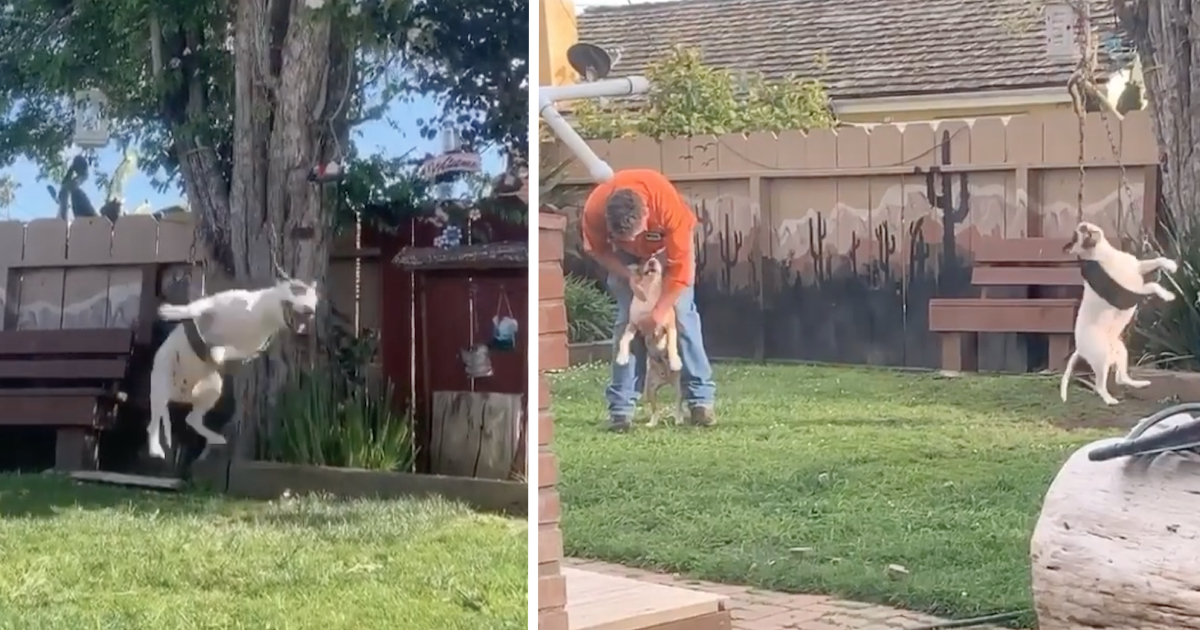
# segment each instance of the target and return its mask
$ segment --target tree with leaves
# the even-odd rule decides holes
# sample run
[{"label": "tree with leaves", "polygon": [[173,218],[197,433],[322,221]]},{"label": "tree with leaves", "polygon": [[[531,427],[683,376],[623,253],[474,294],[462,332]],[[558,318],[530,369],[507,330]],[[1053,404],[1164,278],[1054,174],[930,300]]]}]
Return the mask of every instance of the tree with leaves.
[{"label": "tree with leaves", "polygon": [[[108,97],[110,122],[118,142],[138,145],[141,171],[167,173],[168,185],[181,186],[198,220],[198,243],[238,286],[259,287],[272,282],[275,259],[290,275],[319,280],[325,277],[335,227],[328,189],[307,179],[314,166],[356,157],[350,139],[353,126],[384,114],[398,98],[414,94],[434,94],[444,109],[443,117],[423,121],[423,135],[431,137],[448,124],[474,146],[498,145],[517,155],[526,155],[528,5],[516,0],[235,0],[27,0],[8,4],[0,15],[0,167],[24,155],[51,171],[71,140],[73,95],[79,89],[98,88]],[[284,340],[239,373],[235,388],[240,419],[262,419],[297,358],[295,342]],[[243,439],[240,453],[253,452],[251,440]]]}]

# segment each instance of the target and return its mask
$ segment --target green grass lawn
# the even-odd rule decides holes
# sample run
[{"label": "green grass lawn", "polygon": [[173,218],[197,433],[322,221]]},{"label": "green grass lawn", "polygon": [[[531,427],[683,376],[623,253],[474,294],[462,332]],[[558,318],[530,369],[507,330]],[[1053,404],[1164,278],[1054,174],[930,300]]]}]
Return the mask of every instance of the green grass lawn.
[{"label": "green grass lawn", "polygon": [[38,630],[129,629],[379,630],[527,628],[527,527],[523,521],[482,515],[443,500],[341,502],[305,497],[266,503],[233,501],[216,496],[160,494],[73,483],[63,476],[0,476],[0,628]]},{"label": "green grass lawn", "polygon": [[[1044,493],[1058,468],[1075,448],[1094,439],[1121,433],[1117,428],[1064,429],[1061,422],[1113,418],[1093,394],[1075,388],[1070,406],[1059,402],[1056,376],[979,376],[948,379],[925,373],[829,367],[724,365],[717,368],[719,425],[711,429],[640,426],[628,435],[607,433],[603,393],[608,366],[578,368],[554,376],[555,447],[560,459],[567,554],[681,573],[692,577],[793,592],[815,592],[909,608],[955,618],[1030,608],[1029,539]],[[901,564],[909,574],[888,576],[887,566]],[[1145,410],[1130,402],[1116,411]]]}]

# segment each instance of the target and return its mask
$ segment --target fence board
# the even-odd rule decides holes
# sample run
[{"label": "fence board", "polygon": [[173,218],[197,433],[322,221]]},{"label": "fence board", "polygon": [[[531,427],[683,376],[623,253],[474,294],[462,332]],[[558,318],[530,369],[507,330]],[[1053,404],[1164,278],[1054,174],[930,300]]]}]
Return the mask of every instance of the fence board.
[{"label": "fence board", "polygon": [[22,260],[25,232],[25,225],[18,221],[0,221],[0,330],[6,330],[16,325],[17,307],[19,300],[20,278],[19,271],[11,268]]}]

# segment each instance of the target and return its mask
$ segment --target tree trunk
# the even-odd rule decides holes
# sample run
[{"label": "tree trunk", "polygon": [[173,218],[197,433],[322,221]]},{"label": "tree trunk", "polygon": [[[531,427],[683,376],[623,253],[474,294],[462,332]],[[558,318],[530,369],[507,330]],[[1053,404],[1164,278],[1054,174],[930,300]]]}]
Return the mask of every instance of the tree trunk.
[{"label": "tree trunk", "polygon": [[[1133,39],[1144,70],[1146,94],[1160,153],[1161,181],[1165,210],[1181,228],[1191,227],[1197,218],[1194,209],[1200,186],[1200,155],[1193,155],[1194,148],[1200,145],[1200,121],[1196,121],[1195,110],[1200,104],[1200,26],[1193,18],[1191,0],[1114,0],[1114,5],[1120,24]],[[1146,191],[1147,196],[1156,191]]]},{"label": "tree trunk", "polygon": [[[183,139],[178,143],[189,201],[199,215],[200,229],[215,264],[225,268],[239,288],[262,288],[276,282],[275,261],[292,277],[323,282],[327,271],[333,208],[324,208],[322,187],[306,180],[313,166],[330,158],[345,117],[344,95],[351,71],[348,63],[333,64],[333,59],[343,60],[341,41],[331,41],[331,14],[306,8],[302,0],[238,0],[235,12],[234,39],[235,59],[233,165],[231,181],[225,183],[214,151]],[[256,436],[269,421],[273,404],[290,371],[301,359],[302,340],[284,333],[259,357],[238,369],[234,389],[237,410],[227,430],[237,458],[254,458],[256,450]],[[331,43],[339,47],[338,55],[332,54]],[[340,90],[331,96],[329,85]],[[202,99],[197,98],[199,112],[203,109]]]},{"label": "tree trunk", "polygon": [[[1199,463],[1193,455],[1161,454],[1136,461],[1125,458],[1096,463],[1087,459],[1088,450],[1116,441],[1110,438],[1088,445],[1074,453],[1062,467],[1048,491],[1031,539],[1032,589],[1040,630],[1080,630],[1101,628],[1149,630],[1200,630],[1200,555],[1195,553],[1195,539],[1200,527],[1200,513],[1195,508]],[[1165,430],[1191,419],[1187,416],[1177,416],[1163,421],[1150,431]]]}]

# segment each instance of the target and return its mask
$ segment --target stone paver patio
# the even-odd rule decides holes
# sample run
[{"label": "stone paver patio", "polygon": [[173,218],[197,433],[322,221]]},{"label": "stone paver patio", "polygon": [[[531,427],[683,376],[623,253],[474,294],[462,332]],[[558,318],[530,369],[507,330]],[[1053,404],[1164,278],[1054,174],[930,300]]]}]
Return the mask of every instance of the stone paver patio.
[{"label": "stone paver patio", "polygon": [[[912,630],[945,621],[928,615],[884,606],[836,599],[828,596],[801,595],[759,590],[744,586],[730,585],[683,578],[676,575],[662,574],[615,564],[588,560],[564,559],[564,564],[575,568],[665,585],[717,593],[728,597],[734,630]],[[974,630],[1004,630],[996,626],[974,626]]]}]

